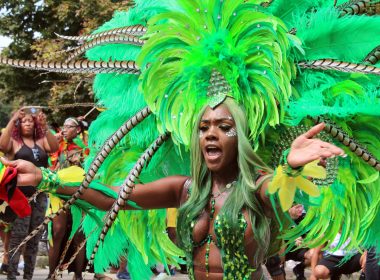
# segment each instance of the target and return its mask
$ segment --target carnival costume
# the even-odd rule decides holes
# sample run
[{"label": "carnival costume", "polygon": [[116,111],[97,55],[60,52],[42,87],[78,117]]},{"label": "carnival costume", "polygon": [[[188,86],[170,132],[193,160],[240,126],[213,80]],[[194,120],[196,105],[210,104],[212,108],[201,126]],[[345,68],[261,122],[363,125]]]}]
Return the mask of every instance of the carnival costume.
[{"label": "carnival costume", "polygon": [[[82,225],[87,236],[87,254],[94,261],[96,270],[102,271],[111,263],[116,264],[126,248],[131,275],[140,280],[143,274],[149,277],[149,267],[158,261],[165,264],[175,262],[181,251],[172,244],[163,232],[165,227],[165,210],[133,211],[119,211],[126,201],[136,181],[146,182],[173,174],[189,174],[187,149],[191,143],[190,136],[199,110],[207,104],[213,108],[230,96],[245,109],[251,143],[264,161],[279,167],[268,190],[274,203],[278,203],[285,212],[294,200],[308,206],[306,218],[297,226],[283,233],[284,239],[291,240],[308,231],[303,244],[312,247],[328,242],[341,230],[340,244],[350,238],[350,247],[370,247],[378,245],[380,228],[379,147],[380,128],[377,122],[380,112],[379,69],[380,48],[380,16],[371,15],[378,7],[377,0],[350,1],[333,5],[333,1],[321,0],[275,0],[270,2],[242,0],[191,0],[155,1],[139,0],[126,12],[117,12],[112,19],[89,36],[63,38],[86,42],[69,56],[69,61],[86,52],[87,60],[59,62],[23,61],[1,58],[1,62],[13,66],[47,71],[83,73],[99,73],[94,79],[94,91],[99,105],[106,108],[91,126],[89,132],[89,145],[92,149],[87,164],[87,172],[78,193],[68,200],[65,209],[77,201],[79,195],[85,188],[92,187],[118,199],[109,214],[92,208]],[[314,122],[326,122],[325,133],[320,137],[343,148],[348,157],[327,160],[326,175],[314,162],[302,170],[293,170],[286,163],[286,151],[294,138],[305,131]],[[231,259],[231,252],[222,250],[224,277],[230,279],[231,270],[242,272],[241,279],[247,279],[250,272],[243,255]],[[40,186],[44,191],[52,191],[61,184],[59,177],[44,170],[45,178],[50,178],[54,184],[45,180]],[[229,238],[239,236],[237,232],[228,233],[224,229],[219,236],[227,242],[233,242]],[[119,196],[104,185],[121,185]],[[236,242],[236,252],[241,253],[244,245]],[[101,219],[93,217],[107,217],[104,228]],[[315,177],[312,185],[305,177]]]}]

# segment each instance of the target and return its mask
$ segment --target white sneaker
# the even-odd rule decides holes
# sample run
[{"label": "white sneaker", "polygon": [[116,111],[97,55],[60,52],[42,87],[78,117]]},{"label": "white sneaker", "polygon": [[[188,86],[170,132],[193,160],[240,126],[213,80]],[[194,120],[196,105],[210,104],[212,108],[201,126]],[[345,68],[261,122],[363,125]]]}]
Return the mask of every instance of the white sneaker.
[{"label": "white sneaker", "polygon": [[172,277],[168,275],[167,274],[163,272],[161,273],[154,278],[156,280],[162,280],[169,279]]}]

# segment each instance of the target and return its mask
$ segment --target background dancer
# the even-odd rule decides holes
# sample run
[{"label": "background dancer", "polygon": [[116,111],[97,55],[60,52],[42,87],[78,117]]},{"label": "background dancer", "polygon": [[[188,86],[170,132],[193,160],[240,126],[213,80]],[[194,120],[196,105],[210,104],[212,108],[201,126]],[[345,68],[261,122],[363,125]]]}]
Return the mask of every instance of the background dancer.
[{"label": "background dancer", "polygon": [[[58,144],[55,137],[51,133],[48,127],[45,115],[41,112],[32,112],[27,110],[19,109],[12,117],[0,138],[0,147],[9,158],[26,160],[40,167],[47,167],[48,163],[48,158],[47,153],[54,152],[58,149]],[[44,218],[47,205],[47,198],[45,193],[36,193],[36,188],[24,186],[20,186],[20,188],[27,197],[34,197],[30,202],[32,209],[32,215],[22,218],[18,218],[13,222],[9,246],[10,251],[14,250],[34,228],[41,224]],[[35,266],[39,242],[41,235],[40,233],[26,244],[23,251],[24,261],[24,270],[23,279],[32,279]],[[9,261],[9,265],[7,279],[12,280],[16,279],[18,266],[21,250],[18,250]]]}]

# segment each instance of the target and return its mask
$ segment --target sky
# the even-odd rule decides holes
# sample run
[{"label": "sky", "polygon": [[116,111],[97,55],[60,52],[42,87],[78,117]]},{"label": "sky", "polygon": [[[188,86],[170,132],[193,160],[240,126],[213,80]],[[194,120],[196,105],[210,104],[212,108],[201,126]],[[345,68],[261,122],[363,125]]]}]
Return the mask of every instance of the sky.
[{"label": "sky", "polygon": [[11,43],[11,39],[7,37],[1,36],[0,37],[0,48],[2,48],[6,47]]}]

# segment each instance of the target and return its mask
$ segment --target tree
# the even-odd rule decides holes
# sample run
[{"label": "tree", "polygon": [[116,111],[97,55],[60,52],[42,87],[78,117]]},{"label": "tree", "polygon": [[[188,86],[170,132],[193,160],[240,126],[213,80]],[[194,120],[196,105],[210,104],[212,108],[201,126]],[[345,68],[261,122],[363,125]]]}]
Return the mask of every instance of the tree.
[{"label": "tree", "polygon": [[[13,41],[8,48],[4,49],[1,55],[12,58],[27,59],[61,60],[65,55],[61,51],[70,47],[73,43],[58,39],[55,34],[72,35],[86,34],[111,18],[114,11],[128,9],[128,1],[118,1],[114,4],[109,0],[38,0],[0,0],[0,34],[10,37]],[[9,115],[10,111],[24,105],[45,105],[53,108],[52,114],[53,120],[61,123],[63,119],[70,115],[77,116],[85,114],[90,108],[66,108],[63,112],[58,105],[93,101],[91,90],[92,75],[86,76],[65,74],[43,73],[3,66],[0,66],[0,125],[4,126],[7,120],[3,118],[4,114]]]}]

